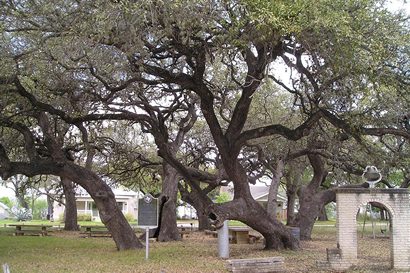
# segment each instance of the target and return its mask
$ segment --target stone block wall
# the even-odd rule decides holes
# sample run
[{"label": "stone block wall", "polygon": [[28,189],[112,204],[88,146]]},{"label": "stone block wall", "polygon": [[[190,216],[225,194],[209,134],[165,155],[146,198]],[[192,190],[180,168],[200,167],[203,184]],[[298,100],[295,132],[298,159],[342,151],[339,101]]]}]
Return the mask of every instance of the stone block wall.
[{"label": "stone block wall", "polygon": [[389,212],[392,217],[392,238],[391,243],[392,267],[401,270],[410,270],[410,201],[408,189],[384,189],[342,188],[337,190],[337,233],[338,249],[340,254],[328,256],[328,262],[333,269],[340,270],[347,269],[357,263],[357,230],[356,215],[359,208],[370,202],[376,202],[382,204]]}]

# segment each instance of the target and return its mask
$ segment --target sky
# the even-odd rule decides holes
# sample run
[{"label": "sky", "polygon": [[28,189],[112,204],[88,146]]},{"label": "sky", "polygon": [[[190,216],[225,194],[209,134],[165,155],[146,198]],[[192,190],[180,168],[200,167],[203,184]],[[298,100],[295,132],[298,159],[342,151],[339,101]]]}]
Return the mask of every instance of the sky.
[{"label": "sky", "polygon": [[4,197],[5,196],[10,198],[14,198],[14,193],[11,189],[5,188],[6,187],[0,185],[0,197]]},{"label": "sky", "polygon": [[388,2],[391,4],[387,5],[388,9],[392,11],[400,10],[401,9],[405,10],[408,15],[410,15],[410,1],[408,0],[393,0]]}]

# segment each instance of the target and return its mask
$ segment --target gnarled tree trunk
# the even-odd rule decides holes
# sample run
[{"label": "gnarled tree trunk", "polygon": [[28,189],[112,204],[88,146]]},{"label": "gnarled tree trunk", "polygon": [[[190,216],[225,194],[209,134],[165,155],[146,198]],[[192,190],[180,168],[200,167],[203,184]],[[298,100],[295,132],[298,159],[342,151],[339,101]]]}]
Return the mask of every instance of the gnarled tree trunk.
[{"label": "gnarled tree trunk", "polygon": [[287,212],[286,210],[287,216],[287,226],[295,226],[296,224],[296,215],[295,211],[297,196],[296,190],[294,190],[287,188]]},{"label": "gnarled tree trunk", "polygon": [[[181,199],[187,203],[194,207],[197,213],[198,221],[198,230],[209,230],[211,229],[211,225],[208,213],[209,213],[207,209],[208,204],[204,199],[206,200],[206,194],[205,190],[199,192],[194,189],[193,188],[190,192],[184,187],[180,184],[178,184],[181,195]],[[204,196],[199,196],[202,195]]]},{"label": "gnarled tree trunk", "polygon": [[166,241],[181,240],[177,226],[176,207],[178,188],[179,173],[169,164],[164,162],[163,165],[163,177],[162,192],[160,200],[164,200],[164,203],[162,207],[161,220],[160,218],[161,224],[158,237],[158,240],[163,242]]},{"label": "gnarled tree trunk", "polygon": [[315,221],[319,214],[326,204],[330,202],[335,200],[335,192],[332,190],[319,191],[319,187],[327,176],[327,172],[325,169],[325,164],[322,160],[319,155],[311,154],[307,156],[313,168],[314,174],[312,179],[308,185],[301,188],[299,195],[299,199],[300,207],[297,217],[296,221],[300,229],[300,240],[310,240],[312,231]]},{"label": "gnarled tree trunk", "polygon": [[288,229],[275,217],[271,218],[263,207],[257,202],[253,198],[250,192],[249,184],[247,178],[246,172],[237,160],[232,158],[224,163],[225,170],[234,183],[234,199],[230,202],[219,204],[213,204],[211,208],[211,212],[217,227],[218,228],[222,226],[224,220],[227,219],[239,220],[261,233],[265,239],[265,249],[297,249],[299,246],[298,241],[293,237]]},{"label": "gnarled tree trunk", "polygon": [[105,183],[93,172],[69,162],[67,162],[63,167],[59,174],[61,176],[73,181],[75,181],[85,189],[90,195],[94,201],[98,209],[101,220],[110,232],[118,250],[134,249],[143,247],[142,243],[137,238],[134,232],[116,202],[114,194],[109,186]]},{"label": "gnarled tree trunk", "polygon": [[317,220],[320,221],[328,221],[328,218],[325,206],[323,206],[319,213],[318,218]]},{"label": "gnarled tree trunk", "polygon": [[47,197],[47,220],[49,220],[53,221],[54,219],[54,209],[53,205],[54,201],[48,194]]},{"label": "gnarled tree trunk", "polygon": [[297,217],[297,224],[300,228],[300,240],[310,240],[314,224],[316,220],[319,215],[321,210],[323,210],[325,205],[335,200],[335,194],[334,190],[326,190],[322,192],[317,193],[313,193],[307,190],[302,190],[299,198],[300,202],[300,208]]},{"label": "gnarled tree trunk", "polygon": [[283,175],[284,166],[284,162],[282,159],[278,159],[275,164],[275,166],[270,166],[270,170],[272,171],[272,175],[271,184],[269,188],[267,207],[267,212],[270,218],[277,218],[277,208],[278,206],[277,197],[279,189],[280,181]]},{"label": "gnarled tree trunk", "polygon": [[65,209],[64,226],[64,230],[71,231],[75,231],[79,230],[79,228],[77,220],[77,208],[75,194],[75,188],[73,182],[63,177],[61,177],[61,183],[62,185],[65,198]]}]

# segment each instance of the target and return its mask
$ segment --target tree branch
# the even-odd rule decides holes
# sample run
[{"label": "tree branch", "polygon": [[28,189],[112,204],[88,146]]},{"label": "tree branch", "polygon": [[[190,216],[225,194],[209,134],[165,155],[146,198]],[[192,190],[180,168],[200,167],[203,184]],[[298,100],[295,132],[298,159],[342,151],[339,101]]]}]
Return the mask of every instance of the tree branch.
[{"label": "tree branch", "polygon": [[246,131],[241,134],[240,135],[237,140],[238,145],[242,145],[249,140],[267,136],[276,135],[281,135],[287,139],[295,141],[309,134],[310,129],[322,118],[322,113],[319,111],[310,116],[306,121],[294,129],[290,129],[280,124],[276,124],[264,127],[257,128]]}]

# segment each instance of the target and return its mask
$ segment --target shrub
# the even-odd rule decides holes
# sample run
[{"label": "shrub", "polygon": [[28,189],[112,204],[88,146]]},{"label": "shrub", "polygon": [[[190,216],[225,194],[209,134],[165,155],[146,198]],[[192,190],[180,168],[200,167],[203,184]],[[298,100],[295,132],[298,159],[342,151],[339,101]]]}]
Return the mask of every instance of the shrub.
[{"label": "shrub", "polygon": [[31,220],[32,218],[32,214],[30,210],[25,208],[19,207],[12,207],[9,211],[10,215],[11,215],[18,221],[24,221]]},{"label": "shrub", "polygon": [[12,200],[8,197],[1,197],[0,200],[0,202],[4,204],[10,209],[13,207],[13,201],[10,201]]},{"label": "shrub", "polygon": [[64,213],[60,213],[58,216],[58,221],[62,223],[64,223],[64,218],[65,214]]},{"label": "shrub", "polygon": [[48,205],[46,200],[35,200],[34,204],[34,208],[32,208],[33,214],[33,219],[43,219],[46,217],[48,208]]},{"label": "shrub", "polygon": [[77,221],[92,221],[92,215],[88,214],[78,214],[77,217]]},{"label": "shrub", "polygon": [[135,221],[135,218],[133,214],[128,212],[129,213],[124,214],[125,217],[128,222],[132,222]]},{"label": "shrub", "polygon": [[231,201],[231,197],[228,193],[224,192],[221,192],[217,197],[216,195],[215,202],[216,203],[224,203],[230,201]]}]

